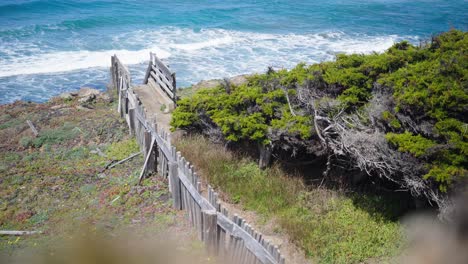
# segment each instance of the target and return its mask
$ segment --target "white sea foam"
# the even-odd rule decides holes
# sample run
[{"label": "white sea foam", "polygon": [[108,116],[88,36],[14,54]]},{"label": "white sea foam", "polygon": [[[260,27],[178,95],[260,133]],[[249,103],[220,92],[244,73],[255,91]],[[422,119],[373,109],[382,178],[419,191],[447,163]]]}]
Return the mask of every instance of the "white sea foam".
[{"label": "white sea foam", "polygon": [[29,56],[14,57],[10,59],[0,61],[0,77],[5,77],[15,75],[48,73],[74,71],[73,70],[92,68],[95,67],[108,67],[110,64],[110,56],[117,54],[124,61],[129,64],[137,64],[148,60],[150,51],[157,52],[161,58],[166,58],[170,56],[169,53],[156,47],[136,51],[122,50],[90,51],[67,51],[48,53]]},{"label": "white sea foam", "polygon": [[187,51],[191,51],[198,50],[215,46],[219,46],[226,45],[230,44],[234,42],[233,38],[230,36],[225,36],[221,38],[216,38],[206,41],[190,43],[182,44],[175,44],[171,45],[171,47],[177,49]]},{"label": "white sea foam", "polygon": [[[244,73],[264,71],[268,66],[289,68],[300,62],[311,63],[333,59],[336,53],[358,53],[381,52],[390,47],[393,43],[403,38],[395,35],[376,36],[352,35],[341,32],[324,32],[320,34],[273,34],[246,32],[216,29],[195,30],[170,27],[165,27],[157,30],[147,31],[135,31],[113,37],[113,46],[121,49],[98,51],[89,51],[85,50],[49,52],[36,50],[29,52],[11,54],[4,59],[0,61],[0,77],[29,74],[64,72],[97,67],[108,67],[110,63],[110,56],[116,54],[127,65],[140,64],[148,60],[150,51],[156,52],[158,56],[169,61],[173,69],[178,72],[178,79],[184,83],[193,83],[202,79],[217,78]],[[130,47],[142,47],[135,51]]]},{"label": "white sea foam", "polygon": [[352,35],[341,32],[325,32],[318,34],[275,34],[244,32],[218,29],[209,29],[198,31],[176,28],[165,28],[156,31],[138,32],[131,37],[126,35],[125,39],[132,39],[137,42],[147,41],[157,43],[172,55],[167,59],[177,72],[178,79],[186,85],[205,79],[217,78],[252,72],[262,72],[269,66],[281,68],[290,68],[300,62],[312,63],[334,59],[336,53],[361,53],[382,52],[401,39],[415,40],[413,37],[402,37],[394,35],[373,36],[361,35]]}]

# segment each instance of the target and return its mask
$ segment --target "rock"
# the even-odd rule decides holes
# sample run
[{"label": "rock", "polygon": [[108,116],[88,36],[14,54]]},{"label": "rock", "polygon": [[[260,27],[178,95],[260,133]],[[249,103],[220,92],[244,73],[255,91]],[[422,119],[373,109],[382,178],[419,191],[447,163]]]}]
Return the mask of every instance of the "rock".
[{"label": "rock", "polygon": [[106,102],[110,102],[109,103],[113,101],[111,97],[106,93],[101,93],[99,96],[99,98]]},{"label": "rock", "polygon": [[78,97],[86,97],[90,95],[98,96],[101,92],[99,90],[92,88],[86,87],[82,87],[78,92]]},{"label": "rock", "polygon": [[[220,84],[224,83],[224,79],[214,79],[210,80],[203,80],[196,84],[191,87],[194,91],[199,89],[202,88],[213,88],[219,85]],[[247,82],[247,77],[251,76],[247,74],[243,74],[245,75],[240,75],[229,78],[228,79],[232,84],[236,85],[240,85],[246,82]]]},{"label": "rock", "polygon": [[96,100],[97,96],[101,94],[101,93],[99,90],[91,88],[86,87],[82,87],[78,92],[78,97],[80,97],[80,99],[78,100],[80,104],[90,103]]},{"label": "rock", "polygon": [[76,109],[80,110],[89,111],[92,109],[85,107],[81,105],[77,105],[79,106],[76,106]]},{"label": "rock", "polygon": [[84,103],[88,103],[92,102],[96,99],[96,95],[91,93],[91,94],[86,95],[80,98],[78,101],[79,102],[83,104]]},{"label": "rock", "polygon": [[60,105],[57,105],[50,107],[52,110],[55,110],[66,107],[66,105],[62,104],[58,104]]},{"label": "rock", "polygon": [[215,79],[211,80],[203,80],[192,86],[191,88],[195,91],[201,88],[213,88],[221,84],[222,80],[218,79]]},{"label": "rock", "polygon": [[247,77],[251,76],[249,75],[237,75],[239,76],[235,76],[229,79],[230,82],[235,85],[240,85],[247,82]]},{"label": "rock", "polygon": [[70,100],[74,98],[77,94],[78,93],[70,92],[67,92],[60,94],[58,97],[65,100]]},{"label": "rock", "polygon": [[65,114],[70,112],[73,108],[67,107],[66,108],[62,108],[58,110],[60,113]]}]

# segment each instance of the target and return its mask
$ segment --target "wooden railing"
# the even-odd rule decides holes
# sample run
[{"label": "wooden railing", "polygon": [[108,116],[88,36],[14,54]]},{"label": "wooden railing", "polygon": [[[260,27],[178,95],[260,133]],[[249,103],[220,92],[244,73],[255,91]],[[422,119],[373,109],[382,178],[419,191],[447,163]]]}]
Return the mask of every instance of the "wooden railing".
[{"label": "wooden railing", "polygon": [[175,73],[171,72],[171,71],[154,53],[150,53],[150,59],[149,63],[144,80],[144,84],[147,84],[151,82],[154,82],[159,85],[166,94],[173,102],[175,104],[177,99],[176,94],[176,80]]},{"label": "wooden railing", "polygon": [[140,180],[152,172],[156,172],[162,177],[168,178],[170,191],[172,195],[174,207],[179,210],[185,210],[190,223],[197,231],[198,236],[205,244],[210,254],[216,255],[222,260],[229,263],[252,264],[260,263],[279,264],[285,263],[285,259],[281,255],[277,247],[268,241],[262,234],[258,232],[241,217],[237,215],[230,217],[227,209],[222,206],[219,200],[218,195],[209,185],[207,189],[207,199],[202,194],[202,186],[195,168],[176,149],[171,143],[170,134],[157,127],[157,120],[146,119],[144,106],[129,84],[119,80],[130,80],[130,76],[116,56],[113,56],[111,72],[116,74],[112,76],[113,86],[119,96],[119,101],[124,101],[124,107],[118,106],[126,111],[121,112],[127,121],[131,132],[136,138],[138,143],[145,154],[145,162],[140,174]]},{"label": "wooden railing", "polygon": [[126,91],[130,88],[131,82],[130,74],[127,68],[122,64],[118,58],[115,55],[111,57],[111,79],[113,87],[116,89],[118,97],[118,111],[123,118],[124,114],[128,112],[127,97],[127,93]]}]

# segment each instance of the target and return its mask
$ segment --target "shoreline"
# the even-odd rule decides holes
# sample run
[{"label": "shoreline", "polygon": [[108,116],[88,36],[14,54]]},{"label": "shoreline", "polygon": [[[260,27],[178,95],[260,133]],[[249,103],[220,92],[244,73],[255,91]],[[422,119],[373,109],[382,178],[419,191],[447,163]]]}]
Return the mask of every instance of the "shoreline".
[{"label": "shoreline", "polygon": [[[70,99],[76,97],[80,97],[87,96],[89,92],[89,94],[93,94],[97,96],[104,96],[104,100],[112,100],[112,95],[109,94],[107,84],[106,87],[102,89],[85,86],[79,88],[64,92],[58,95],[50,97],[46,100],[41,102],[26,100],[16,100],[12,102],[6,103],[0,103],[0,106],[4,106],[11,105],[18,103],[39,104],[46,104],[50,102],[59,98],[66,98]],[[254,74],[241,74],[230,77],[214,79],[202,80],[190,86],[182,87],[177,88],[178,94],[182,96],[186,96],[191,94],[197,90],[201,88],[212,88],[224,82],[225,79],[229,80],[232,84],[239,85],[245,82],[247,77]]]}]

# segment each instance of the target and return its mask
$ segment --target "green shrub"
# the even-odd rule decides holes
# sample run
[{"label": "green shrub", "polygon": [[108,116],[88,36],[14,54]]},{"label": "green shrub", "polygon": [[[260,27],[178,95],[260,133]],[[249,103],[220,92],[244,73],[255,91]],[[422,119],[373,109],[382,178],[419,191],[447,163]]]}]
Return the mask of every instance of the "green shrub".
[{"label": "green shrub", "polygon": [[399,121],[392,113],[388,111],[384,111],[382,114],[382,116],[383,120],[387,121],[389,125],[393,128],[398,129],[402,127],[401,123]]},{"label": "green shrub", "polygon": [[[310,117],[304,116],[294,116],[290,113],[285,96],[285,92],[280,89],[273,89],[262,83],[272,77],[268,75],[256,75],[249,78],[249,84],[245,84],[238,86],[232,85],[229,93],[221,86],[210,89],[203,89],[196,92],[192,97],[183,99],[178,102],[178,107],[175,109],[171,123],[173,128],[183,128],[187,129],[201,127],[201,119],[205,115],[220,128],[226,139],[230,141],[249,140],[263,144],[270,143],[267,134],[269,130],[284,130],[293,135],[306,139],[311,136],[311,121]],[[296,79],[301,77],[288,75],[281,77]],[[275,76],[279,76],[287,72],[274,73]],[[292,75],[297,74],[293,70]]]},{"label": "green shrub", "polygon": [[401,134],[389,133],[386,134],[386,139],[391,143],[397,146],[399,151],[403,152],[407,152],[412,154],[417,157],[419,157],[426,154],[427,150],[432,147],[436,145],[436,143],[429,139],[425,138],[420,135],[414,135],[410,132],[406,132]]},{"label": "green shrub", "polygon": [[[448,140],[452,142],[452,149],[444,149],[437,151],[434,153],[428,153],[430,149],[437,145],[434,141],[425,138],[420,135],[414,135],[408,132],[401,134],[388,133],[386,137],[388,141],[397,146],[399,151],[410,153],[417,157],[431,154],[436,157],[428,164],[429,172],[423,176],[426,179],[433,179],[439,183],[439,190],[446,192],[450,184],[455,180],[466,176],[468,172],[465,166],[467,162],[467,157],[466,153],[467,149],[467,143],[462,141],[457,133],[450,133],[444,132],[441,134],[447,134],[455,139]],[[435,126],[447,131],[449,129],[443,125],[450,123],[455,124],[458,122],[448,122],[439,123]]]},{"label": "green shrub", "polygon": [[[384,91],[388,104],[377,106],[384,109],[382,116],[378,118],[386,124],[385,128],[386,138],[402,152],[409,152],[424,163],[427,171],[421,170],[421,177],[434,180],[440,184],[440,189],[444,190],[459,177],[465,177],[468,164],[468,127],[466,113],[468,106],[468,63],[466,57],[468,53],[468,33],[456,30],[451,30],[433,38],[427,45],[414,46],[406,41],[395,44],[384,53],[375,53],[367,55],[357,54],[348,55],[338,54],[335,61],[311,65],[301,63],[291,70],[267,71],[267,73],[250,76],[245,84],[228,87],[219,86],[214,88],[197,90],[193,96],[179,101],[171,122],[173,129],[203,130],[211,127],[207,123],[220,129],[227,141],[239,141],[243,140],[283,147],[291,142],[284,138],[294,138],[297,145],[314,140],[313,113],[309,108],[293,100],[298,92],[298,88],[312,90],[317,94],[323,96],[315,101],[330,100],[338,101],[347,114],[365,113],[358,116],[365,116],[368,105],[376,102],[369,100],[375,95]],[[288,98],[293,101],[291,108],[288,103]],[[366,120],[368,127],[373,122]],[[411,131],[400,134],[394,132]]]},{"label": "green shrub", "polygon": [[439,184],[439,190],[443,192],[447,192],[448,188],[453,181],[462,177],[466,177],[468,171],[464,168],[444,164],[440,165],[433,165],[429,172],[424,176],[425,179],[434,178]]},{"label": "green shrub", "polygon": [[19,141],[20,145],[24,147],[25,148],[26,148],[33,145],[33,139],[29,136],[24,136],[26,137],[22,137]]}]

